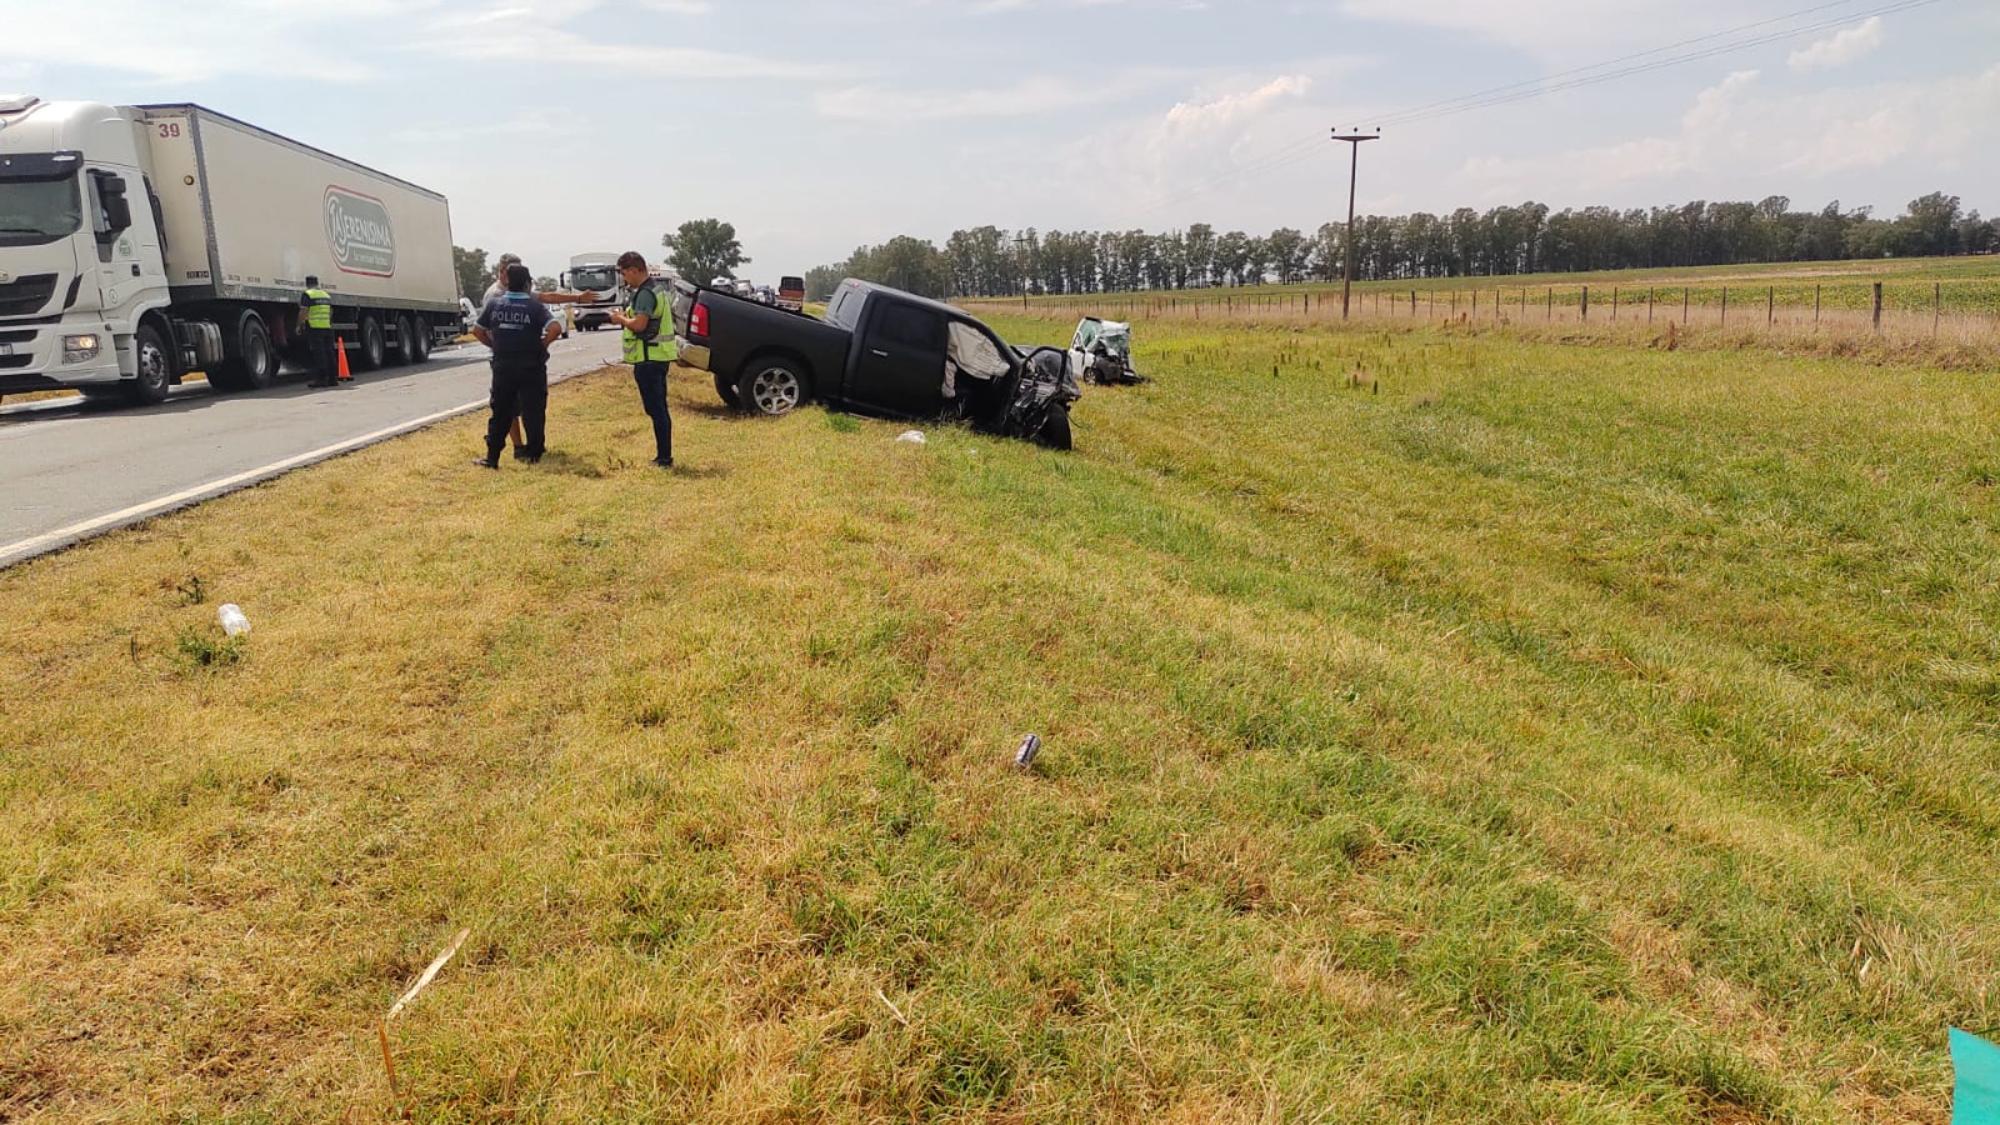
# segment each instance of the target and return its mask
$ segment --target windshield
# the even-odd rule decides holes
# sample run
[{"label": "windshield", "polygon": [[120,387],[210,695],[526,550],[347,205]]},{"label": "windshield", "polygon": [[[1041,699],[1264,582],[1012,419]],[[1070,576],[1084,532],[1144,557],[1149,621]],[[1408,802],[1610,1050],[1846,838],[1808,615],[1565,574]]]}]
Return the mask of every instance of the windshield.
[{"label": "windshield", "polygon": [[612,290],[618,287],[619,281],[617,271],[608,265],[599,267],[581,267],[572,269],[570,273],[570,283],[572,288],[577,290],[600,291]]},{"label": "windshield", "polygon": [[59,179],[26,179],[0,178],[0,245],[27,245],[43,243],[66,237],[80,228],[82,213],[76,176],[72,175]]}]

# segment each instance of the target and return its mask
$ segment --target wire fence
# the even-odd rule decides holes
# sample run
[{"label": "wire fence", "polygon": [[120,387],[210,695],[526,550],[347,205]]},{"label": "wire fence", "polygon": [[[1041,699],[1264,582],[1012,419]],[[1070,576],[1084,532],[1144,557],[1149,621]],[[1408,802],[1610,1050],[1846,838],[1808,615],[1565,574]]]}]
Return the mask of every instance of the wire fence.
[{"label": "wire fence", "polygon": [[1881,336],[1903,341],[1927,338],[1958,343],[2000,343],[2000,280],[1973,279],[1949,282],[1799,282],[1758,285],[1496,285],[1389,288],[1378,283],[1355,291],[1345,311],[1339,290],[1080,295],[1013,300],[990,298],[962,302],[983,311],[1147,321],[1337,323],[1343,320],[1425,322],[1446,325],[1544,326],[1607,331],[1722,331],[1734,334]]}]

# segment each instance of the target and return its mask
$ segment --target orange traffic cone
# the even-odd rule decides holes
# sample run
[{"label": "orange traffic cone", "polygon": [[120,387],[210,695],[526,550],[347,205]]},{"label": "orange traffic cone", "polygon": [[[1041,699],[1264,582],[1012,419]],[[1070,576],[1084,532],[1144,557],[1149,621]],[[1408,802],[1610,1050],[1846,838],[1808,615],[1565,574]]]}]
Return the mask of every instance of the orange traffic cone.
[{"label": "orange traffic cone", "polygon": [[344,338],[336,337],[337,374],[337,381],[343,383],[352,381],[352,376],[345,351]]}]

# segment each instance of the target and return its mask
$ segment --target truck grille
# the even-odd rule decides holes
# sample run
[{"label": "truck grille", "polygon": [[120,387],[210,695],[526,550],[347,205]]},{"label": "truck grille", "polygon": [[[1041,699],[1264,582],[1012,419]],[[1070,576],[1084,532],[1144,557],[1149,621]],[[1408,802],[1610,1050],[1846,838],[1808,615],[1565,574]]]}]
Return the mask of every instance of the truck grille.
[{"label": "truck grille", "polygon": [[57,276],[52,273],[23,276],[10,283],[0,284],[0,317],[34,315],[48,305],[55,292]]},{"label": "truck grille", "polygon": [[23,354],[12,356],[0,356],[0,370],[19,368],[28,366],[34,359],[33,355]]}]

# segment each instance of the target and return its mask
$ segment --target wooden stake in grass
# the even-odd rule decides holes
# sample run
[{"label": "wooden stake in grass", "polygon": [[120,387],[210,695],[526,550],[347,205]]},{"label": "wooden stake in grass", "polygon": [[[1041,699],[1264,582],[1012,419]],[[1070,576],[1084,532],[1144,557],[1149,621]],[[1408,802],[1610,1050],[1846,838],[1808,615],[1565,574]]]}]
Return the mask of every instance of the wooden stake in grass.
[{"label": "wooden stake in grass", "polygon": [[470,928],[461,930],[448,946],[437,955],[412,986],[394,1004],[378,1026],[378,1040],[392,1094],[400,1100],[402,1094],[388,1038],[388,1026],[435,978],[440,971],[455,955],[469,936]]}]

